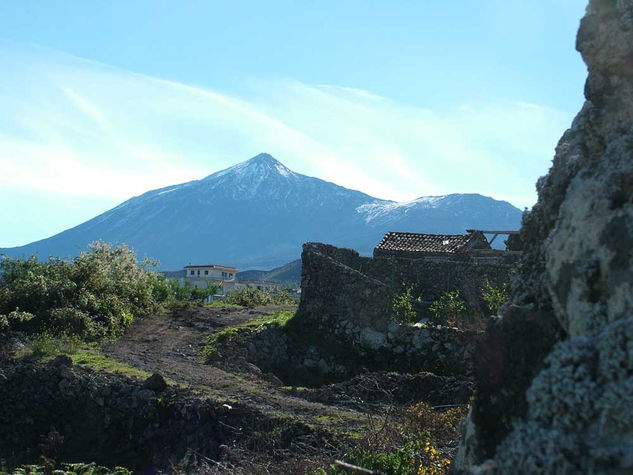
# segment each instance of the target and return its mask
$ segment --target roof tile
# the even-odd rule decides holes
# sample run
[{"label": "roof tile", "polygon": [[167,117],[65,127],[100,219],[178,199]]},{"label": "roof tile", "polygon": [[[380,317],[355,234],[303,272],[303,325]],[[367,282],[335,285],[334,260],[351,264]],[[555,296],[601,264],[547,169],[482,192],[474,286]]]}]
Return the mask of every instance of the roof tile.
[{"label": "roof tile", "polygon": [[458,253],[470,247],[470,245],[479,239],[476,233],[472,233],[461,235],[427,234],[419,233],[397,232],[388,232],[377,246],[375,250],[397,252],[447,253]]}]

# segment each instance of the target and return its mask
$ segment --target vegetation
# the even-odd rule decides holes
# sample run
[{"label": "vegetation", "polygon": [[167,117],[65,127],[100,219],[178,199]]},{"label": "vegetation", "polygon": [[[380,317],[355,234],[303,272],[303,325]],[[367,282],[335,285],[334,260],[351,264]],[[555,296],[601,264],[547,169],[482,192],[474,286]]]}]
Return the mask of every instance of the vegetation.
[{"label": "vegetation", "polygon": [[92,463],[62,463],[57,466],[49,464],[24,465],[9,471],[0,470],[0,475],[47,475],[53,473],[56,475],[132,475],[133,472],[123,467],[116,467],[112,469]]},{"label": "vegetation", "polygon": [[291,311],[276,311],[269,314],[257,317],[238,325],[227,327],[207,337],[202,353],[204,360],[208,362],[216,353],[218,345],[231,340],[242,332],[253,331],[257,331],[264,328],[269,328],[273,327],[287,329],[291,326],[292,319],[296,313]]},{"label": "vegetation", "polygon": [[175,280],[169,280],[167,284],[169,291],[167,297],[170,300],[174,300],[180,302],[190,302],[201,303],[210,296],[218,293],[221,289],[221,284],[214,282],[208,282],[205,288],[196,287],[189,282],[185,282],[184,285]]},{"label": "vegetation", "polygon": [[407,287],[399,294],[394,295],[392,303],[392,319],[397,322],[405,324],[414,322],[417,318],[417,314],[413,306],[413,300],[421,301],[421,297],[414,299],[412,296],[412,287]]},{"label": "vegetation", "polygon": [[209,283],[206,288],[198,288],[188,283],[181,285],[175,281],[166,280],[154,270],[156,263],[146,259],[139,263],[134,252],[125,246],[113,247],[99,240],[89,246],[89,250],[70,260],[52,258],[42,263],[34,256],[25,260],[4,257],[0,263],[0,332],[11,330],[23,331],[30,335],[43,334],[50,336],[77,336],[87,341],[95,341],[119,336],[134,319],[160,310],[165,303],[182,302],[200,302],[219,290],[219,284]]},{"label": "vegetation", "polygon": [[216,299],[211,302],[204,305],[213,308],[236,308],[240,309],[244,307],[243,306],[235,304],[229,303],[222,299]]},{"label": "vegetation", "polygon": [[461,323],[466,312],[466,304],[460,295],[460,291],[445,292],[441,297],[430,305],[429,310],[431,314],[431,318],[430,319],[433,324],[440,325],[458,326]]},{"label": "vegetation", "polygon": [[508,301],[509,293],[508,284],[505,283],[498,287],[492,285],[490,281],[486,281],[484,290],[482,288],[482,296],[488,307],[492,315],[498,315],[500,308]]},{"label": "vegetation", "polygon": [[0,328],[4,330],[21,330],[30,333],[48,332],[53,335],[77,335],[90,341],[118,335],[136,318],[157,310],[162,302],[170,298],[169,286],[151,269],[156,263],[146,260],[139,264],[133,251],[124,246],[114,247],[100,241],[91,245],[89,250],[71,261],[54,258],[39,263],[35,256],[26,260],[4,258],[0,264],[2,276],[0,282]]},{"label": "vegetation", "polygon": [[[440,475],[449,473],[450,459],[443,448],[455,446],[458,436],[458,424],[467,412],[465,407],[450,408],[444,411],[439,411],[424,403],[417,403],[406,410],[402,421],[389,420],[362,441],[345,456],[345,461],[353,465],[372,470],[377,470],[384,475]],[[339,467],[334,465],[327,471],[320,472],[336,475],[350,473]]]},{"label": "vegetation", "polygon": [[[429,306],[430,323],[436,325],[461,326],[482,324],[478,322],[468,321],[468,306],[457,289],[443,294]],[[421,297],[414,297],[413,288],[403,284],[401,292],[392,296],[391,319],[402,324],[409,324],[417,321],[419,316],[416,310],[416,302],[422,302]],[[509,287],[506,282],[496,287],[487,279],[481,291],[481,296],[492,315],[498,314],[502,306],[507,302],[509,295]]]},{"label": "vegetation", "polygon": [[270,305],[291,305],[296,304],[296,300],[293,299],[287,291],[271,292],[265,292],[253,287],[244,287],[229,293],[231,294],[222,300],[226,303],[248,307],[252,307]]},{"label": "vegetation", "polygon": [[89,343],[83,342],[77,335],[69,336],[54,336],[45,332],[40,334],[31,336],[28,342],[28,348],[24,353],[19,356],[23,358],[35,358],[43,360],[48,360],[58,355],[62,354],[70,356],[74,364],[85,366],[97,370],[137,377],[144,379],[150,376],[150,373],[144,371],[124,363],[118,361],[105,355],[100,351],[99,344],[95,343]]}]

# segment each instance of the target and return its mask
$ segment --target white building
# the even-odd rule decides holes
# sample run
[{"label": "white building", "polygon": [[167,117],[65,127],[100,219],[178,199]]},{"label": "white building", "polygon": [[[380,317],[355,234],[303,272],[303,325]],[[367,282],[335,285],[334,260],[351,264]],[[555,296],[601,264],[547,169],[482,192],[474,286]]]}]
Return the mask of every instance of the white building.
[{"label": "white building", "polygon": [[279,282],[260,280],[244,280],[237,283],[235,288],[240,289],[245,287],[249,287],[256,288],[261,291],[271,293],[278,292],[283,289]]},{"label": "white building", "polygon": [[225,295],[229,293],[235,288],[236,280],[237,268],[218,265],[211,264],[207,265],[191,265],[185,266],[185,274],[184,281],[200,288],[205,288],[209,282],[214,282],[221,285],[221,294]]}]

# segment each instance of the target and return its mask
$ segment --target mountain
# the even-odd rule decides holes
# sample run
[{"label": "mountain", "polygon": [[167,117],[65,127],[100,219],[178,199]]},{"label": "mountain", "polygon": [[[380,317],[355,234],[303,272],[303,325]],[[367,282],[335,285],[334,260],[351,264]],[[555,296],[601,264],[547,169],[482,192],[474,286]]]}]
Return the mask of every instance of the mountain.
[{"label": "mountain", "polygon": [[273,269],[269,271],[261,270],[246,270],[237,273],[237,281],[258,280],[274,281],[276,282],[291,283],[297,286],[301,280],[301,272],[302,266],[301,259],[297,259],[287,264]]},{"label": "mountain", "polygon": [[125,243],[135,249],[140,257],[147,256],[160,260],[162,269],[179,269],[185,265],[214,263],[247,268],[271,268],[299,258],[303,242],[319,241],[355,249],[368,255],[386,231],[400,231],[443,233],[462,233],[468,228],[519,229],[521,211],[508,203],[476,194],[453,194],[444,196],[424,197],[405,203],[377,199],[359,191],[351,190],[323,180],[295,173],[268,154],[260,154],[249,160],[195,181],[154,190],[128,200],[116,207],[86,222],[51,237],[22,246],[0,250],[0,254],[22,257],[37,254],[41,257],[56,256],[66,257],[75,255],[89,243],[99,238],[115,244]]}]

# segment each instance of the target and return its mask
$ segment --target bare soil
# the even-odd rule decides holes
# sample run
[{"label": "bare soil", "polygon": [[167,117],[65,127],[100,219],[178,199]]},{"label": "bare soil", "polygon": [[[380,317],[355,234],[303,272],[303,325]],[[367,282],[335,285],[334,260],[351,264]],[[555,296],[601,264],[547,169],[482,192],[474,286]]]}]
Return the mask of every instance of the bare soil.
[{"label": "bare soil", "polygon": [[303,428],[289,451],[271,451],[266,443],[237,455],[244,447],[231,451],[239,460],[233,460],[230,471],[238,473],[237,466],[245,473],[304,473],[331,462],[333,457],[341,454],[354,438],[365,432],[369,419],[362,409],[352,409],[309,400],[299,395],[293,395],[293,389],[281,387],[280,382],[272,375],[263,373],[254,365],[245,362],[231,366],[242,370],[228,371],[213,365],[203,364],[201,352],[207,336],[223,329],[278,310],[296,310],[289,306],[269,306],[252,309],[202,307],[177,311],[170,315],[154,315],[136,321],[119,340],[104,347],[103,352],[110,357],[148,372],[161,374],[171,382],[183,385],[206,397],[231,405],[249,406],[271,420],[292,421],[293,431]]},{"label": "bare soil", "polygon": [[[177,383],[181,383],[229,402],[251,403],[260,408],[308,417],[326,415],[333,411],[338,413],[338,408],[307,401],[303,398],[291,396],[271,375],[264,374],[254,365],[241,365],[245,372],[228,372],[216,366],[203,364],[201,353],[206,337],[229,326],[234,326],[260,316],[279,310],[296,310],[293,306],[269,306],[251,309],[203,307],[179,311],[171,315],[152,316],[136,321],[122,338],[104,348],[104,353],[117,360],[151,373],[158,373]],[[351,412],[355,418],[359,415]]]},{"label": "bare soil", "polygon": [[[104,353],[117,360],[151,373],[160,373],[172,383],[188,387],[203,397],[209,397],[219,402],[253,409],[252,413],[276,426],[246,442],[242,441],[229,448],[232,457],[225,464],[213,462],[211,472],[250,473],[308,473],[325,466],[341,456],[360,438],[376,428],[376,421],[381,417],[393,417],[394,410],[422,399],[431,404],[443,404],[466,401],[472,392],[469,383],[424,373],[413,375],[383,372],[361,374],[347,381],[311,389],[286,387],[274,375],[264,373],[256,366],[245,361],[222,361],[203,364],[202,350],[208,336],[227,327],[237,325],[278,310],[296,310],[289,306],[270,306],[251,309],[241,308],[220,308],[208,306],[175,311],[169,315],[155,315],[136,321],[119,340],[103,347]],[[289,439],[289,443],[279,444],[270,440],[271,434]]]}]

